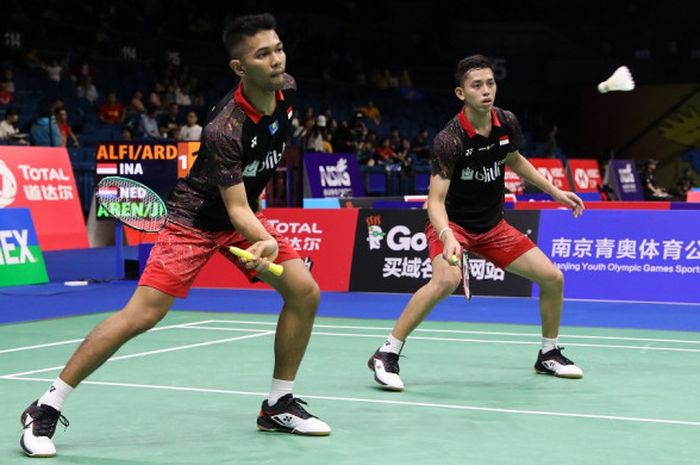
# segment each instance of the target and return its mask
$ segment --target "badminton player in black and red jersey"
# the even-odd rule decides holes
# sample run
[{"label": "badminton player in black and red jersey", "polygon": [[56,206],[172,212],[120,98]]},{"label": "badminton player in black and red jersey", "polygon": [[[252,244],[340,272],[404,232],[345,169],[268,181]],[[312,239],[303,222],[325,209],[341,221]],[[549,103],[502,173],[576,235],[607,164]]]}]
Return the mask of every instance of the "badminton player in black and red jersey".
[{"label": "badminton player in black and red jersey", "polygon": [[456,96],[465,103],[463,108],[434,139],[431,160],[431,176],[427,206],[429,218],[426,230],[432,264],[432,279],[413,295],[386,341],[368,361],[376,381],[389,390],[402,390],[404,385],[399,375],[398,356],[407,338],[439,301],[452,294],[467,272],[463,273],[467,260],[463,256],[464,249],[478,254],[501,268],[536,282],[540,287],[540,310],[542,326],[542,345],[535,364],[535,372],[568,378],[582,378],[583,371],[561,354],[558,337],[563,298],[563,275],[531,240],[506,222],[503,217],[504,192],[504,172],[506,166],[562,204],[572,209],[575,217],[584,211],[583,201],[573,193],[560,190],[544,178],[519,152],[523,137],[514,113],[495,107],[496,87],[492,65],[486,57],[476,54],[460,61],[456,71]]},{"label": "badminton player in black and red jersey", "polygon": [[[72,390],[130,339],[151,328],[164,317],[177,297],[185,297],[198,272],[215,253],[222,253],[252,280],[257,278],[266,282],[279,292],[284,301],[277,327],[275,341],[275,361],[271,391],[256,420],[260,430],[323,436],[331,433],[328,425],[305,410],[303,403],[292,395],[293,384],[310,336],[320,294],[319,288],[294,249],[257,210],[259,196],[280,162],[291,127],[292,107],[296,86],[292,77],[285,73],[286,57],[272,15],[266,14],[239,17],[224,32],[224,43],[230,55],[230,66],[241,82],[213,108],[206,121],[199,154],[188,176],[180,180],[168,202],[170,220],[159,236],[137,288],[125,308],[106,319],[89,334],[46,393],[26,409],[22,416],[24,428],[20,446],[30,456],[54,456],[56,451],[52,438],[58,421],[66,421],[60,413],[65,400]],[[247,249],[255,257],[245,264],[228,251],[229,245]],[[270,262],[282,263],[286,271],[279,278],[266,271]]]}]

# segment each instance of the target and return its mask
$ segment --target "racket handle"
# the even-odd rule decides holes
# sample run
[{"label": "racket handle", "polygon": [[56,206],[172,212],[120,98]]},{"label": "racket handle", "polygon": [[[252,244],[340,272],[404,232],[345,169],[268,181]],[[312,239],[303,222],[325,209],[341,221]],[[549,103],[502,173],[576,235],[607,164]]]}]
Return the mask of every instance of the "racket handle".
[{"label": "racket handle", "polygon": [[[253,259],[254,257],[251,253],[246,250],[236,247],[229,247],[229,250],[235,255],[248,261]],[[282,275],[284,270],[284,267],[278,264],[270,263],[268,267],[268,271],[278,277]]]}]

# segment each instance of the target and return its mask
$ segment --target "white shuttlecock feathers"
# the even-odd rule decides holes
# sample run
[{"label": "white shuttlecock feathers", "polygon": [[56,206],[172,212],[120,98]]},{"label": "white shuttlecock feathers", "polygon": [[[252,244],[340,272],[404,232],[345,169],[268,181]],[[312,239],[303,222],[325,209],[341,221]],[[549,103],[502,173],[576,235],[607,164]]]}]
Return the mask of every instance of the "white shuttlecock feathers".
[{"label": "white shuttlecock feathers", "polygon": [[631,91],[636,87],[630,71],[626,66],[621,66],[605,81],[598,84],[598,91],[601,93],[606,93],[612,91]]}]

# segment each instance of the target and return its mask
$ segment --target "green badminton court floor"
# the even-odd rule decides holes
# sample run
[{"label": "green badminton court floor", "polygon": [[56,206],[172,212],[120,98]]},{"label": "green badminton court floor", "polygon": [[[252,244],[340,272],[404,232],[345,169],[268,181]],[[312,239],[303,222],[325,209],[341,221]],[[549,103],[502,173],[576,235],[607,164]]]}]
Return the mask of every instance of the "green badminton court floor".
[{"label": "green badminton court floor", "polygon": [[[566,354],[585,370],[583,380],[564,380],[535,374],[532,368],[539,344],[539,328],[520,325],[425,322],[406,345],[401,364],[406,390],[398,394],[378,389],[365,362],[389,332],[393,321],[319,318],[296,383],[294,394],[309,402],[309,410],[329,423],[333,429],[331,437],[308,437],[258,432],[254,420],[270,385],[275,316],[173,311],[156,329],[130,342],[76,390],[63,409],[71,424],[66,432],[59,424],[55,438],[59,454],[48,463],[85,465],[208,464],[540,464],[700,464],[700,338],[699,333],[566,327],[560,339]],[[0,465],[23,464],[33,461],[20,453],[20,412],[42,394],[84,336],[105,314],[91,315],[0,326]]]}]

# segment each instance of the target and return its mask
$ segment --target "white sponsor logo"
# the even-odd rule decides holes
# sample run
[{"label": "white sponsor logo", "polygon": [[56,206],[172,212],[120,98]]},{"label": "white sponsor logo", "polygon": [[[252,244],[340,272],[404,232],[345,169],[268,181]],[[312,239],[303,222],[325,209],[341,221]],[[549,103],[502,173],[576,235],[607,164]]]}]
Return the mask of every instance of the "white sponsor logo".
[{"label": "white sponsor logo", "polygon": [[17,182],[12,172],[2,159],[0,162],[0,209],[14,203],[17,192]]},{"label": "white sponsor logo", "polygon": [[329,187],[347,186],[345,187],[351,186],[351,180],[350,175],[347,171],[347,160],[344,158],[340,158],[335,166],[319,166],[319,173],[322,187],[331,186]]},{"label": "white sponsor logo", "polygon": [[[31,253],[28,246],[28,230],[24,229],[20,231],[16,230],[0,230],[0,249],[2,253],[0,253],[0,265],[14,265],[26,263],[28,261],[32,263],[37,262]],[[19,245],[19,257],[15,251]]]}]

